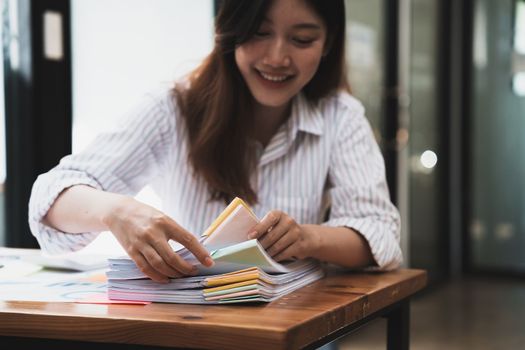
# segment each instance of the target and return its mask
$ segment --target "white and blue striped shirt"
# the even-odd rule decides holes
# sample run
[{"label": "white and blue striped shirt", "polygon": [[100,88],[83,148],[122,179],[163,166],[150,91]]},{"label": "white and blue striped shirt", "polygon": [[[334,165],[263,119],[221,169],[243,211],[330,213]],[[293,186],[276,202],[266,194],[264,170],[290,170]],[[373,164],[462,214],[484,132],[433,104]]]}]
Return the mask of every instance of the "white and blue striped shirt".
[{"label": "white and blue striped shirt", "polygon": [[[402,256],[399,245],[400,224],[398,212],[390,201],[385,179],[384,163],[361,104],[349,94],[342,92],[322,99],[314,108],[300,94],[294,99],[291,118],[278,131],[261,154],[253,182],[260,202],[252,207],[260,219],[271,209],[283,210],[301,224],[321,224],[334,227],[343,226],[355,229],[367,239],[379,269],[387,270],[399,266]],[[200,235],[225,207],[223,201],[210,201],[207,186],[203,179],[194,177],[188,158],[187,135],[174,98],[168,90],[160,94],[147,96],[143,102],[129,114],[115,130],[101,134],[82,152],[64,157],[58,166],[47,173],[40,175],[34,184],[29,205],[29,221],[32,232],[43,249],[51,253],[78,250],[93,240],[98,233],[90,232],[79,234],[63,233],[45,225],[42,220],[59,194],[68,187],[78,184],[85,184],[104,191],[134,195],[149,183],[162,200],[163,211],[192,233]],[[328,201],[331,209],[329,221],[323,223],[323,214]]]}]

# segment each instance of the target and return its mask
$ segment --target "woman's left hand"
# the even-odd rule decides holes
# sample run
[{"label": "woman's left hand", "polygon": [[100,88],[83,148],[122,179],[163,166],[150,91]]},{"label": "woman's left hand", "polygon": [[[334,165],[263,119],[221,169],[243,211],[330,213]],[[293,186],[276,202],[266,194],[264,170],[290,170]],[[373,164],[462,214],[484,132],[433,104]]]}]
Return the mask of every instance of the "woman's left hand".
[{"label": "woman's left hand", "polygon": [[282,211],[276,210],[272,210],[256,225],[248,235],[250,239],[258,238],[261,244],[266,250],[276,261],[281,261],[292,258],[297,258],[301,259],[311,257],[320,245],[320,238],[317,232],[313,229],[314,225],[300,225],[291,217]]}]

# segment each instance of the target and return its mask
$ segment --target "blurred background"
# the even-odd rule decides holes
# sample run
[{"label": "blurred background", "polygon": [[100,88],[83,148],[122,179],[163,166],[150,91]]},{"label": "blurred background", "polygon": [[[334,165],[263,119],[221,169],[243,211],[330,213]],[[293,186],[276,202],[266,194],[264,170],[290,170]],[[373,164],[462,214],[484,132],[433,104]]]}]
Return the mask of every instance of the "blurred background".
[{"label": "blurred background", "polygon": [[[525,0],[346,0],[348,72],[353,94],[362,101],[384,155],[391,196],[401,212],[403,222],[402,241],[406,267],[427,269],[430,286],[411,303],[411,344],[413,349],[516,349],[525,348],[525,334],[521,326],[525,317],[525,120]],[[53,167],[63,155],[83,149],[98,132],[113,125],[144,93],[169,85],[200,62],[213,47],[213,21],[220,1],[201,0],[2,0],[2,62],[0,93],[0,247],[38,247],[27,226],[27,204],[32,184],[37,175]],[[337,341],[331,348],[352,349],[385,349],[386,322],[380,320],[358,333]],[[93,249],[119,249],[110,235],[100,235]],[[138,198],[155,206],[161,206],[155,194],[146,187]]]}]

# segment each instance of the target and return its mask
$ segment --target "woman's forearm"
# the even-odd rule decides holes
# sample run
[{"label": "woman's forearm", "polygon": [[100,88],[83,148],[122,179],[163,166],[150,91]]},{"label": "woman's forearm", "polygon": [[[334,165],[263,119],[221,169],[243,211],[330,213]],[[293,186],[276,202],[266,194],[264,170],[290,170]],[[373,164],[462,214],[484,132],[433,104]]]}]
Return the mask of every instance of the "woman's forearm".
[{"label": "woman's forearm", "polygon": [[64,232],[75,233],[110,230],[128,254],[135,262],[140,270],[152,279],[161,282],[168,282],[168,276],[172,278],[195,274],[197,270],[190,262],[186,261],[175,252],[168,243],[170,239],[181,243],[205,266],[209,267],[213,265],[213,261],[206,250],[193,234],[187,231],[170,218],[156,209],[127,196],[101,191],[88,186],[78,185],[69,188],[61,193],[44,219],[46,224]]},{"label": "woman's forearm", "polygon": [[365,238],[355,231],[349,228],[343,227],[330,227],[318,225],[303,225],[305,229],[311,230],[315,231],[318,236],[318,242],[317,246],[312,252],[311,256],[316,259],[345,267],[354,268],[370,266],[376,265],[369,246]]},{"label": "woman's forearm", "polygon": [[44,223],[52,227],[61,231],[71,233],[92,232],[103,231],[108,229],[106,224],[104,224],[104,220],[111,212],[115,210],[122,201],[129,200],[132,198],[117,194],[101,191],[86,185],[75,185],[63,191],[56,200],[48,212],[44,219]]}]

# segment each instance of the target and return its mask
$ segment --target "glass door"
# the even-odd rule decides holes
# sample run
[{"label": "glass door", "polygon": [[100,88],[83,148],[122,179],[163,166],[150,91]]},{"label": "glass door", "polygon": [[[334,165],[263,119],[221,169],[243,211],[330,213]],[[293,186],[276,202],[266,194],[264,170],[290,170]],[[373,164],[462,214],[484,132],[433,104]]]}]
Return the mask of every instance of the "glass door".
[{"label": "glass door", "polygon": [[439,51],[440,43],[440,23],[439,19],[440,5],[438,0],[412,0],[408,9],[410,22],[408,55],[405,63],[408,68],[408,101],[406,101],[409,117],[406,124],[409,137],[407,154],[409,218],[406,222],[410,232],[410,258],[411,266],[428,270],[430,283],[441,280],[447,276],[447,239],[448,225],[445,213],[445,182],[447,163],[441,136],[446,132],[443,127],[445,117],[439,113],[443,110],[440,104],[440,85],[439,68],[442,63]]},{"label": "glass door", "polygon": [[[6,169],[6,150],[5,127],[5,123],[4,84],[4,70],[0,68],[0,246],[5,246],[6,242],[5,229],[5,191]],[[4,44],[3,25],[0,25],[0,37],[2,49],[0,52],[0,62],[4,62],[4,50],[5,52]],[[0,9],[4,10],[4,0],[0,0]]]},{"label": "glass door", "polygon": [[[353,94],[363,102],[369,120],[379,143],[384,151],[394,147],[397,155],[396,184],[396,201],[402,217],[401,244],[407,266],[429,269],[431,282],[442,278],[447,272],[445,234],[447,223],[443,218],[443,176],[446,162],[441,159],[442,155],[440,138],[442,119],[439,114],[439,51],[439,22],[440,6],[438,0],[397,0],[394,5],[388,0],[346,0],[349,76]],[[399,75],[396,86],[387,88],[387,74]],[[397,108],[399,122],[393,123],[386,119],[396,115],[388,108]],[[398,100],[397,105],[388,104],[387,100],[393,96]],[[396,40],[399,46],[393,48],[389,40]],[[395,139],[389,141],[384,134],[395,135]],[[385,130],[392,125],[397,125],[396,130]],[[395,72],[386,72],[392,68]]]},{"label": "glass door", "polygon": [[475,0],[474,5],[472,79],[471,109],[472,113],[469,130],[470,161],[469,190],[469,234],[470,266],[476,270],[493,270],[525,273],[525,188],[522,183],[525,178],[525,92],[521,78],[525,75],[525,2],[521,0],[493,1],[487,0]]}]

